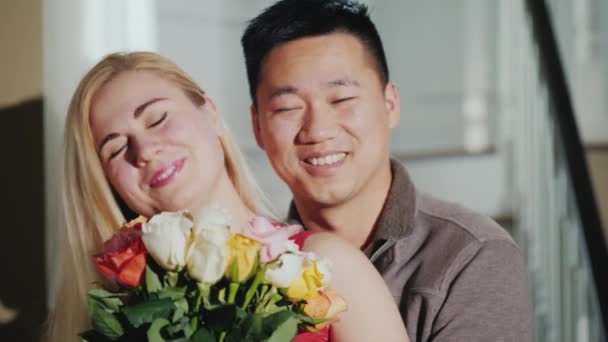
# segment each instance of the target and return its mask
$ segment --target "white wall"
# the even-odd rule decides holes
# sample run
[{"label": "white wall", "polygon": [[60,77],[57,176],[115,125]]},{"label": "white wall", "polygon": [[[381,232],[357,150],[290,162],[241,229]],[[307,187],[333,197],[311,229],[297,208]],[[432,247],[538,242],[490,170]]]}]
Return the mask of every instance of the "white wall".
[{"label": "white wall", "polygon": [[[400,126],[392,132],[393,151],[399,153],[416,153],[440,150],[461,150],[465,148],[466,127],[464,95],[472,94],[483,98],[486,104],[484,127],[488,144],[494,144],[497,130],[495,83],[496,46],[492,43],[496,36],[496,5],[481,6],[486,0],[436,1],[386,0],[382,1],[367,1],[384,42],[392,78],[399,86],[402,99],[402,118]],[[257,148],[251,129],[249,113],[249,94],[240,39],[247,22],[273,0],[246,1],[242,0],[171,1],[158,0],[158,15],[159,51],[175,61],[194,77],[215,99],[251,163],[263,189],[270,194],[279,209],[284,211],[291,196],[288,190],[273,173],[263,153]],[[472,199],[470,193],[453,192],[458,188],[439,188],[435,178],[424,172],[416,173],[415,178],[425,189],[442,194],[448,193],[452,199],[469,198],[466,202],[476,206],[489,196],[479,196],[477,200]],[[450,168],[454,163],[448,161],[443,168],[446,173],[456,178],[465,179],[469,173],[463,167]],[[494,208],[498,199],[479,209]],[[479,72],[482,62],[486,68]],[[489,33],[480,35],[479,30]],[[497,192],[498,186],[489,193]]]},{"label": "white wall", "polygon": [[608,143],[608,137],[608,74],[608,11],[608,2],[601,0],[551,0],[548,1],[558,41],[558,46],[563,62],[573,102],[578,125],[585,143]]},{"label": "white wall", "polygon": [[105,54],[118,50],[146,49],[152,50],[156,49],[155,8],[155,1],[133,0],[126,2],[119,0],[43,0],[43,56],[45,113],[44,118],[46,210],[47,250],[47,273],[49,309],[53,306],[54,294],[60,281],[59,276],[61,268],[61,252],[63,245],[63,220],[61,200],[63,127],[70,98],[83,74]]}]

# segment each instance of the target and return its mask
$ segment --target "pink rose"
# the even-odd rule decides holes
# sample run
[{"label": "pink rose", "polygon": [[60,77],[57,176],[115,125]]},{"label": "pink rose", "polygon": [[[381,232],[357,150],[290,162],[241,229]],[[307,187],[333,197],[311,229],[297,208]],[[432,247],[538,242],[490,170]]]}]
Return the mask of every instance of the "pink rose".
[{"label": "pink rose", "polygon": [[291,236],[303,230],[300,225],[289,225],[281,223],[273,223],[264,217],[257,216],[250,220],[249,225],[242,234],[261,243],[262,245],[260,251],[260,259],[263,263],[267,263],[277,258],[278,256],[286,251],[287,242]]}]

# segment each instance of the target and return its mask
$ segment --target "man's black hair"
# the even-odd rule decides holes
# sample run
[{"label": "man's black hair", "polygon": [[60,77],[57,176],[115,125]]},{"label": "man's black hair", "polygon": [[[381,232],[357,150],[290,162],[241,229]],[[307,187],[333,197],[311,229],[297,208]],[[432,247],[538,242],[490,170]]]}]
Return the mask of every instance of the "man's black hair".
[{"label": "man's black hair", "polygon": [[350,34],[359,39],[376,63],[378,73],[384,85],[389,81],[389,75],[387,63],[381,40],[375,26],[370,18],[367,6],[350,0],[281,0],[266,9],[260,14],[249,22],[241,40],[244,52],[250,92],[253,103],[257,106],[256,95],[262,65],[266,57],[272,49],[288,42],[302,38],[341,32]]}]

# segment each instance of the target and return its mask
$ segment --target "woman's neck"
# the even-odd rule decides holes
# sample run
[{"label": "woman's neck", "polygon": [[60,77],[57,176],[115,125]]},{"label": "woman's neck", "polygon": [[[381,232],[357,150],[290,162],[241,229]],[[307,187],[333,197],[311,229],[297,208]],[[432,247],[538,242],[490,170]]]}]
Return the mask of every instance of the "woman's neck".
[{"label": "woman's neck", "polygon": [[204,206],[217,206],[228,211],[231,217],[233,225],[239,230],[249,224],[249,222],[256,214],[248,207],[244,203],[234,185],[226,173],[224,174],[219,183],[214,196],[208,200]]}]

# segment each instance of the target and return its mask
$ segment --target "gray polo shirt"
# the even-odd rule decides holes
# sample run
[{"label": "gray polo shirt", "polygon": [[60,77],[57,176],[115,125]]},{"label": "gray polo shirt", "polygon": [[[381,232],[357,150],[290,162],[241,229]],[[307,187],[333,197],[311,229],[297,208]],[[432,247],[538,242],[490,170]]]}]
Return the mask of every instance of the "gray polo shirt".
[{"label": "gray polo shirt", "polygon": [[[374,228],[373,239],[365,251],[385,280],[399,308],[411,341],[532,341],[532,311],[525,262],[519,249],[507,232],[490,219],[455,204],[443,201],[426,194],[416,191],[403,166],[397,161],[391,159],[392,181],[386,202]],[[289,215],[289,219],[301,221],[293,203]]]}]

